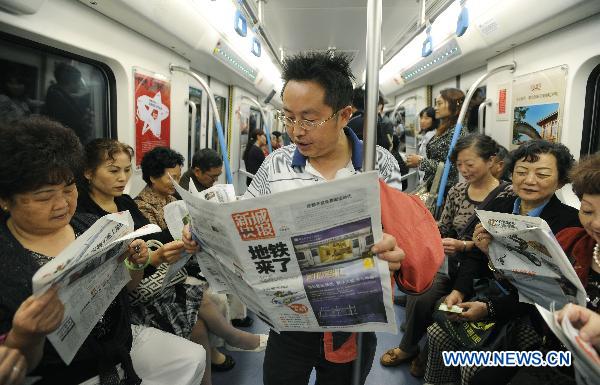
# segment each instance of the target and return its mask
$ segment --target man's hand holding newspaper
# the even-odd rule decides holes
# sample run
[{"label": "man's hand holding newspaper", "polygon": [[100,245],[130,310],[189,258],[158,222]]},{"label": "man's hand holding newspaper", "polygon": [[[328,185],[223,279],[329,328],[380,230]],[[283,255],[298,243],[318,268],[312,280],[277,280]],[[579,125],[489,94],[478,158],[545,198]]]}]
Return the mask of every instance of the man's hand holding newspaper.
[{"label": "man's hand holding newspaper", "polygon": [[196,253],[199,263],[213,290],[232,292],[238,295],[251,310],[277,330],[330,331],[395,331],[389,272],[399,269],[405,253],[397,246],[394,236],[382,234],[377,173],[366,173],[327,183],[246,200],[231,200],[231,193],[218,186],[202,191],[198,197],[182,189],[177,190],[186,203],[191,219],[191,226],[183,228],[183,239],[187,252]]}]

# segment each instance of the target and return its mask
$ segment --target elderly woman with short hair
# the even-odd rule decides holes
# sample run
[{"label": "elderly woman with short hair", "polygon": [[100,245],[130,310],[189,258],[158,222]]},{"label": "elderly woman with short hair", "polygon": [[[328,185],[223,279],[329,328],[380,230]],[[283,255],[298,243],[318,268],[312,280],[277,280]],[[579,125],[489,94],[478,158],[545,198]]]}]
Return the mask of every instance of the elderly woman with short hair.
[{"label": "elderly woman with short hair", "polygon": [[[72,131],[55,122],[42,118],[29,118],[0,129],[0,152],[4,155],[0,166],[0,202],[5,213],[0,222],[0,300],[0,334],[7,333],[18,307],[32,294],[32,277],[39,268],[57,256],[94,223],[97,217],[76,212],[78,192],[74,182],[76,172],[82,163],[82,150],[78,139]],[[68,365],[63,362],[51,344],[45,344],[40,363],[33,374],[42,376],[41,384],[77,384],[95,377],[100,384],[140,384],[143,378],[144,384],[199,384],[205,366],[205,353],[203,348],[182,338],[152,328],[131,326],[127,290],[123,289],[109,306]],[[149,257],[145,244],[140,240],[133,240],[125,257],[135,264],[146,261]],[[141,277],[141,270],[131,270],[132,283],[127,288],[133,288]],[[119,375],[118,366],[125,373]]]},{"label": "elderly woman with short hair", "polygon": [[[533,140],[525,143],[510,154],[509,170],[512,174],[512,187],[515,195],[496,197],[485,209],[489,211],[539,217],[546,221],[555,235],[564,228],[581,226],[575,209],[562,203],[556,195],[556,191],[569,182],[569,173],[574,163],[574,158],[564,145],[541,140]],[[496,280],[488,266],[489,244],[492,238],[479,223],[472,237],[476,248],[465,255],[452,291],[444,300],[448,308],[457,305],[464,310],[458,316],[461,320],[475,322],[485,320],[495,323],[497,329],[511,320],[518,320],[506,343],[511,350],[527,350],[539,345],[541,337],[529,322],[530,316],[537,317],[537,310],[529,304],[520,303],[517,289],[506,280]],[[435,323],[428,328],[429,348],[429,359],[425,375],[425,382],[435,384],[459,381],[465,385],[474,380],[474,376],[487,378],[482,383],[498,383],[507,382],[514,374],[513,369],[492,370],[493,376],[486,376],[486,371],[477,366],[447,367],[443,365],[442,350],[462,350],[460,346],[439,324]],[[473,279],[487,277],[499,283],[508,294],[502,296],[478,299],[473,301],[462,302],[473,295]]]}]

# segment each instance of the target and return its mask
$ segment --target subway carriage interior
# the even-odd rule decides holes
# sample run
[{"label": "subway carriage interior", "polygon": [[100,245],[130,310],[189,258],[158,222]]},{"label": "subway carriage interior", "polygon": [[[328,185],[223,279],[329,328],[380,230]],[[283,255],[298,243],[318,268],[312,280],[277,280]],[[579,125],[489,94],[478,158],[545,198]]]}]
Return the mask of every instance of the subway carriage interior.
[{"label": "subway carriage interior", "polygon": [[[596,0],[369,0],[21,0],[0,0],[0,122],[32,114],[47,115],[72,128],[83,142],[102,137],[114,138],[133,147],[139,155],[156,145],[168,146],[185,156],[184,170],[190,167],[193,153],[210,147],[226,159],[227,169],[219,178],[218,183],[232,182],[238,196],[246,191],[246,178],[253,175],[246,170],[242,156],[251,129],[263,129],[267,134],[267,148],[273,149],[271,132],[281,132],[286,145],[290,140],[276,114],[282,107],[281,63],[286,57],[308,50],[350,55],[356,85],[368,88],[373,78],[386,101],[382,111],[394,122],[395,131],[402,136],[401,156],[418,153],[419,111],[434,105],[436,96],[445,88],[457,88],[472,95],[463,124],[470,132],[486,133],[510,151],[525,138],[540,137],[565,144],[576,158],[600,152],[600,1]],[[389,368],[381,366],[378,358],[401,339],[402,331],[398,335],[379,333],[375,360],[366,384],[421,384],[424,380],[411,376],[407,365]],[[213,384],[261,384],[263,353],[232,353],[237,365],[230,371],[213,374]],[[137,166],[125,191],[134,198],[146,185]],[[568,184],[557,193],[562,201],[578,209],[579,201]],[[403,176],[409,193],[419,185],[418,171],[412,169]],[[251,313],[255,323],[249,330],[264,333],[269,327]],[[369,18],[368,5],[380,3],[381,18]],[[404,321],[404,307],[394,306],[398,325]],[[516,118],[525,105],[537,116]],[[157,97],[138,98],[145,89]],[[140,133],[136,128],[140,121],[147,122]]]}]

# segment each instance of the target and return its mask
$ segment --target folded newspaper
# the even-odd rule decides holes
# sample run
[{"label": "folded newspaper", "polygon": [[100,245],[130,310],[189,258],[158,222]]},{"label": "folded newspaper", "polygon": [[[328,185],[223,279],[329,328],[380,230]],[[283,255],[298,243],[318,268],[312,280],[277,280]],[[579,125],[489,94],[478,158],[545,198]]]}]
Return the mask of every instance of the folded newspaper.
[{"label": "folded newspaper", "polygon": [[197,256],[198,262],[213,291],[223,291],[236,294],[256,314],[277,331],[381,331],[396,332],[388,263],[379,259],[369,251],[373,244],[382,238],[378,179],[376,171],[334,181],[251,199],[236,201],[232,186],[223,185],[202,191],[198,197],[178,186],[177,190],[186,203],[190,215],[193,235],[201,246]]},{"label": "folded newspaper", "polygon": [[555,302],[557,307],[561,308],[568,303],[576,303],[585,307],[586,301],[586,293],[568,258],[565,254],[546,222],[541,218],[476,210],[477,215],[485,229],[494,237],[489,248],[490,260],[494,267],[518,289],[520,302],[535,303],[549,310],[551,302]]},{"label": "folded newspaper", "polygon": [[572,353],[576,376],[575,377],[578,385],[593,385],[597,384],[600,377],[600,357],[593,346],[579,337],[579,332],[571,323],[568,316],[569,308],[566,309],[566,314],[560,324],[554,312],[554,304],[551,304],[549,311],[538,305],[536,307],[550,328],[557,337]]},{"label": "folded newspaper", "polygon": [[59,286],[59,298],[65,305],[64,317],[57,330],[47,336],[65,363],[69,364],[93,328],[122,288],[130,281],[130,276],[124,264],[119,258],[127,249],[132,240],[142,236],[160,231],[159,227],[152,224],[143,227],[134,232],[134,224],[129,211],[109,214],[99,219],[85,232],[54,258],[35,273],[32,279],[34,295],[42,294],[55,284]]}]

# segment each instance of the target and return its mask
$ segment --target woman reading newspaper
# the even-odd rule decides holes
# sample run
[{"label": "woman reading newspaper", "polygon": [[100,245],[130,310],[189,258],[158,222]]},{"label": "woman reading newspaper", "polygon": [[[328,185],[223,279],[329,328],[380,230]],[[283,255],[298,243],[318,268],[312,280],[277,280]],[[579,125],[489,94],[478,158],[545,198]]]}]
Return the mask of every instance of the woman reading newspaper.
[{"label": "woman reading newspaper", "polygon": [[[541,339],[539,332],[531,325],[530,316],[537,317],[537,310],[532,306],[520,302],[516,288],[505,280],[497,280],[488,266],[488,252],[491,236],[479,223],[473,235],[473,240],[476,247],[471,252],[465,253],[452,292],[443,300],[449,309],[456,305],[463,310],[460,314],[447,316],[457,321],[479,321],[494,322],[493,328],[498,330],[510,322],[515,323],[509,336],[501,341],[494,341],[501,350],[528,350],[539,346]],[[576,210],[560,202],[554,193],[569,181],[569,172],[574,162],[573,157],[564,145],[540,140],[534,140],[526,143],[511,153],[509,168],[512,174],[512,185],[515,195],[497,197],[485,208],[490,211],[540,217],[546,221],[554,234],[565,228],[580,226]],[[434,384],[459,381],[465,384],[475,381],[482,383],[495,384],[507,383],[518,368],[487,368],[483,370],[476,366],[451,367],[443,365],[442,350],[465,350],[464,346],[451,337],[437,322],[428,328],[429,348],[428,363],[425,374],[425,381]],[[473,278],[489,277],[490,287],[494,288],[499,285],[498,294],[469,301],[473,296]]]},{"label": "woman reading newspaper", "polygon": [[[97,217],[76,213],[78,193],[74,183],[74,176],[82,160],[81,146],[73,131],[55,122],[41,118],[27,118],[8,127],[0,128],[0,153],[4,154],[0,168],[0,202],[4,214],[0,223],[0,262],[3,267],[0,272],[0,335],[9,332],[12,318],[20,304],[32,294],[32,277],[37,270],[62,252],[94,223]],[[65,364],[51,344],[46,344],[39,364],[31,375],[42,376],[41,384],[96,384],[140,384],[143,378],[144,384],[199,384],[205,366],[205,353],[203,348],[182,338],[149,327],[131,326],[127,290],[123,289],[101,317],[69,365]],[[142,267],[146,265],[149,258],[148,250],[143,241],[134,239],[123,257],[132,277],[127,289],[133,289],[142,277]],[[24,340],[37,340],[43,345],[44,336],[32,330],[24,336]]]},{"label": "woman reading newspaper", "polygon": [[[167,287],[162,287],[167,265],[176,261],[182,256],[183,242],[172,238],[164,221],[152,216],[152,221],[163,229],[158,238],[165,244],[152,253],[149,269],[137,288],[130,293],[133,323],[150,326],[188,339],[205,347],[207,352],[207,362],[211,362],[211,358],[216,360],[216,365],[211,365],[216,371],[233,367],[233,357],[222,354],[214,348],[215,357],[211,357],[208,335],[209,331],[225,339],[229,344],[242,349],[261,351],[266,347],[267,335],[256,335],[234,328],[222,315],[215,303],[203,294],[203,286],[185,284],[186,274],[178,274]],[[98,215],[105,215],[112,212],[128,210],[134,219],[136,229],[149,223],[147,205],[142,212],[134,200],[124,192],[124,187],[128,182],[132,174],[133,148],[114,139],[96,139],[85,145],[85,160],[78,211]],[[169,149],[162,148],[148,152],[142,161],[144,179],[151,184],[142,191],[141,195],[153,202],[156,211],[156,206],[174,199],[168,195],[175,190],[167,173],[170,168],[176,178],[183,160],[168,161],[156,170],[149,170],[148,164],[161,153],[173,151]],[[211,385],[211,373],[208,366],[201,381],[203,385]],[[151,233],[150,238],[156,237]]]},{"label": "woman reading newspaper", "polygon": [[474,244],[471,238],[473,232],[475,209],[479,208],[484,209],[488,202],[500,194],[512,193],[509,184],[501,184],[491,173],[498,146],[491,137],[483,135],[469,135],[459,139],[450,157],[452,161],[466,181],[458,183],[450,189],[438,226],[446,255],[446,266],[436,274],[432,288],[422,295],[408,296],[407,304],[406,329],[399,346],[388,350],[382,356],[380,361],[383,366],[395,366],[407,361],[411,360],[410,374],[417,377],[423,377],[427,355],[426,348],[417,356],[419,341],[425,335],[427,327],[432,323],[431,315],[435,304],[441,296],[448,294],[452,288],[452,283],[458,268],[458,259],[461,254],[473,249]]}]

